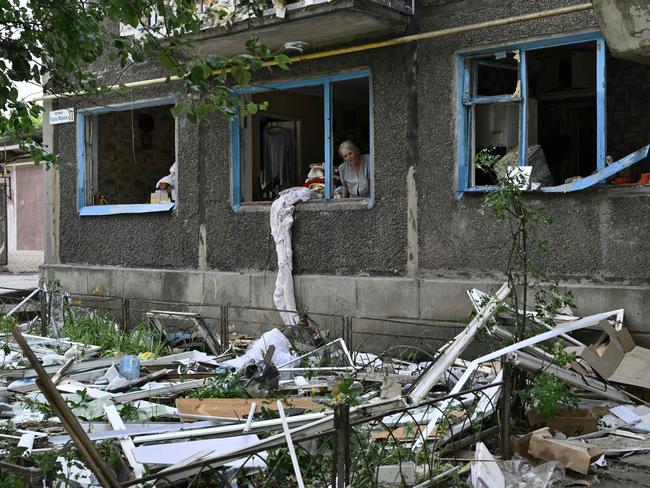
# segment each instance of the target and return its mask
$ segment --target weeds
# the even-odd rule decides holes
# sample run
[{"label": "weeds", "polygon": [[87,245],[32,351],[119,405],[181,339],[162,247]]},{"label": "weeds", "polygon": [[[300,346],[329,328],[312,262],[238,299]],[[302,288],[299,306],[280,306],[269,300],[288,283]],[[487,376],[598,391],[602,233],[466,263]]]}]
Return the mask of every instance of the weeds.
[{"label": "weeds", "polygon": [[73,341],[100,346],[105,356],[111,356],[115,352],[119,352],[136,355],[145,352],[152,352],[158,356],[164,351],[164,342],[158,337],[153,336],[145,323],[136,324],[129,331],[124,331],[114,322],[109,314],[92,311],[84,315],[71,311],[67,316],[60,333]]},{"label": "weeds", "polygon": [[578,398],[562,380],[557,375],[550,373],[545,373],[536,377],[531,383],[530,387],[525,390],[520,392],[520,395],[533,411],[538,414],[543,422],[555,416],[557,406],[578,407]]},{"label": "weeds", "polygon": [[249,396],[246,392],[245,387],[248,381],[246,378],[232,374],[225,374],[225,375],[210,378],[200,387],[189,392],[187,396],[193,398],[246,398]]},{"label": "weeds", "polygon": [[[44,479],[43,486],[60,487],[79,486],[76,479],[68,477],[64,473],[61,458],[69,466],[83,467],[80,454],[72,445],[68,444],[62,448],[38,453],[26,454],[24,448],[15,446],[4,448],[2,461],[16,466],[37,468],[43,471]],[[5,488],[22,488],[24,485],[22,476],[8,469],[0,469],[0,487]],[[103,442],[98,445],[100,452],[113,468],[117,467],[121,453],[119,447],[112,443]]]},{"label": "weeds", "polygon": [[[2,315],[0,318],[0,337],[9,337],[13,329],[17,323],[16,317],[12,316]],[[11,352],[11,350],[8,343],[4,341],[0,343],[0,347],[6,356]]]}]

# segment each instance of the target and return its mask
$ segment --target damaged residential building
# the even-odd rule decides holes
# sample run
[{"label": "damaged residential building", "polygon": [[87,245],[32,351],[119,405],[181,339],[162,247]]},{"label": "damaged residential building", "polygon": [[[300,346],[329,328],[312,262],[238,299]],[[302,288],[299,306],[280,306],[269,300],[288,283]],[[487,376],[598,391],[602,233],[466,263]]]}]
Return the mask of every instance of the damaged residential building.
[{"label": "damaged residential building", "polygon": [[[484,195],[495,182],[473,164],[482,148],[533,169],[527,202],[555,219],[546,230],[551,252],[540,256],[548,275],[573,291],[578,308],[585,314],[625,307],[627,324],[640,344],[650,344],[644,317],[648,314],[650,203],[650,66],[641,46],[619,52],[617,33],[607,33],[608,2],[595,2],[598,11],[579,0],[425,0],[421,1],[333,0],[289,4],[284,19],[270,9],[255,31],[272,48],[290,40],[308,42],[306,52],[319,54],[293,63],[288,71],[269,69],[236,93],[242,103],[268,101],[268,110],[229,121],[217,115],[201,125],[169,114],[180,90],[174,83],[153,83],[164,74],[157,66],[144,65],[123,75],[121,83],[139,82],[127,95],[106,95],[101,104],[74,97],[47,101],[48,111],[74,109],[74,120],[46,127],[46,137],[63,162],[58,172],[47,172],[50,213],[46,220],[47,246],[43,274],[75,293],[185,303],[194,311],[230,306],[231,318],[259,323],[272,315],[277,261],[269,224],[271,205],[279,190],[310,184],[321,196],[296,206],[292,231],[293,271],[297,309],[312,314],[337,314],[354,320],[354,343],[385,336],[428,337],[433,328],[372,321],[377,316],[430,324],[455,322],[467,315],[466,289],[490,288],[501,281],[505,262],[503,225],[480,211]],[[368,195],[343,198],[337,168],[342,163],[338,146],[347,139],[355,142],[368,165]],[[200,48],[230,55],[239,52],[247,33],[237,25],[231,30],[205,29],[199,42]],[[174,192],[156,192],[158,182],[166,178]],[[269,163],[274,151],[284,155],[279,168]],[[314,162],[324,169],[312,173]],[[110,78],[112,67],[101,67]]]}]

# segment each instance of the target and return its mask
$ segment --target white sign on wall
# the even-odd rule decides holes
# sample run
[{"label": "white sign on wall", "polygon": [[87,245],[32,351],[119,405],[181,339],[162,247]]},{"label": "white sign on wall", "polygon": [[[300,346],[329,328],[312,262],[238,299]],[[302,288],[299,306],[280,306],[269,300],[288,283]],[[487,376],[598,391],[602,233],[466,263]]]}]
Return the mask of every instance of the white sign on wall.
[{"label": "white sign on wall", "polygon": [[68,108],[52,111],[49,114],[49,124],[53,125],[74,122],[74,108]]}]

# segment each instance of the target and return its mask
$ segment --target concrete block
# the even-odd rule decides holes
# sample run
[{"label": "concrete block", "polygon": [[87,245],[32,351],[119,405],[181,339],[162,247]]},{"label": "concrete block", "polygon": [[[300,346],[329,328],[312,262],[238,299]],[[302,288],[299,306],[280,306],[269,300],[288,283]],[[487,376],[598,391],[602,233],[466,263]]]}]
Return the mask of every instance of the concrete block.
[{"label": "concrete block", "polygon": [[420,318],[427,320],[458,321],[466,317],[472,310],[472,305],[466,292],[472,288],[478,288],[485,292],[494,292],[501,284],[494,282],[478,281],[474,282],[468,281],[445,280],[441,279],[439,280],[422,280],[420,284]]},{"label": "concrete block", "polygon": [[205,293],[204,286],[204,273],[194,271],[185,270],[181,271],[162,271],[161,298],[168,301],[194,303],[203,303]]},{"label": "concrete block", "polygon": [[377,472],[377,481],[379,485],[401,486],[405,483],[407,487],[416,484],[416,468],[415,463],[409,461],[401,464],[393,465],[383,465],[378,467]]},{"label": "concrete block", "polygon": [[202,303],[216,305],[221,305],[250,306],[251,300],[251,281],[250,274],[218,272],[206,272],[204,275],[204,294],[202,299]]},{"label": "concrete block", "polygon": [[650,332],[650,323],[645,319],[650,316],[650,302],[648,302],[650,291],[647,287],[619,286],[574,285],[567,288],[573,292],[578,314],[587,315],[618,309],[625,308],[625,325],[633,332]]},{"label": "concrete block", "polygon": [[[250,305],[254,307],[271,309],[275,309],[275,304],[273,300],[273,296],[275,288],[276,273],[266,273],[254,274],[250,275],[250,282],[251,286],[250,293]],[[294,279],[294,290],[296,283]]]},{"label": "concrete block", "polygon": [[352,319],[352,349],[377,354],[381,354],[390,349],[391,353],[405,360],[413,361],[416,354],[423,360],[432,355],[446,342],[457,334],[464,326],[453,323],[425,323],[409,322],[399,323],[385,320],[365,319]]},{"label": "concrete block", "polygon": [[359,315],[370,317],[390,317],[417,318],[419,314],[419,297],[418,282],[410,279],[394,278],[357,278],[357,310]]},{"label": "concrete block", "polygon": [[122,297],[124,290],[124,270],[119,268],[86,268],[85,271],[87,275],[87,293],[91,295],[99,295],[115,297]]},{"label": "concrete block", "polygon": [[83,268],[79,268],[75,266],[59,265],[48,268],[46,276],[52,280],[58,280],[63,289],[71,293],[82,294],[86,294],[88,288],[87,273]]},{"label": "concrete block", "polygon": [[161,300],[162,271],[158,270],[140,269],[129,268],[124,270],[124,296],[127,298],[138,298],[148,300]]},{"label": "concrete block", "polygon": [[255,337],[259,337],[265,332],[274,328],[284,326],[278,311],[265,311],[237,308],[229,309],[229,325],[232,332],[251,335]]},{"label": "concrete block", "polygon": [[327,333],[327,337],[331,340],[336,338],[343,337],[343,316],[334,316],[327,314],[322,314],[314,313],[310,311],[309,316],[310,319],[318,328]]},{"label": "concrete block", "polygon": [[307,308],[309,312],[320,313],[351,314],[357,310],[356,283],[354,278],[346,277],[315,275],[301,275],[299,279],[300,287],[299,295],[300,301],[297,308]]}]

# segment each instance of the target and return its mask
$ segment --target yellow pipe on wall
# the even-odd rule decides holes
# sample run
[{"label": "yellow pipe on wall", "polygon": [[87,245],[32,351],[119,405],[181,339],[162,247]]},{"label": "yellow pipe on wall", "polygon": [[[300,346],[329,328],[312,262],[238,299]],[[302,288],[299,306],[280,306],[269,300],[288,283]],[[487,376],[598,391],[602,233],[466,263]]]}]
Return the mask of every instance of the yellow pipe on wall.
[{"label": "yellow pipe on wall", "polygon": [[[587,11],[592,9],[592,3],[585,3],[577,5],[517,16],[433,31],[418,34],[403,36],[383,41],[368,43],[360,45],[289,57],[292,63],[318,59],[352,53],[393,46],[454,35],[462,33],[508,25],[516,23],[566,15],[579,12]],[[176,76],[172,76],[126,83],[122,85],[128,88],[135,88],[165,83],[171,81],[177,81],[181,79]],[[32,100],[32,101],[47,100],[79,95],[75,93],[65,93],[57,95],[46,95]],[[262,63],[266,67],[277,65],[274,60]],[[214,70],[213,75],[221,74],[222,70]]]}]

